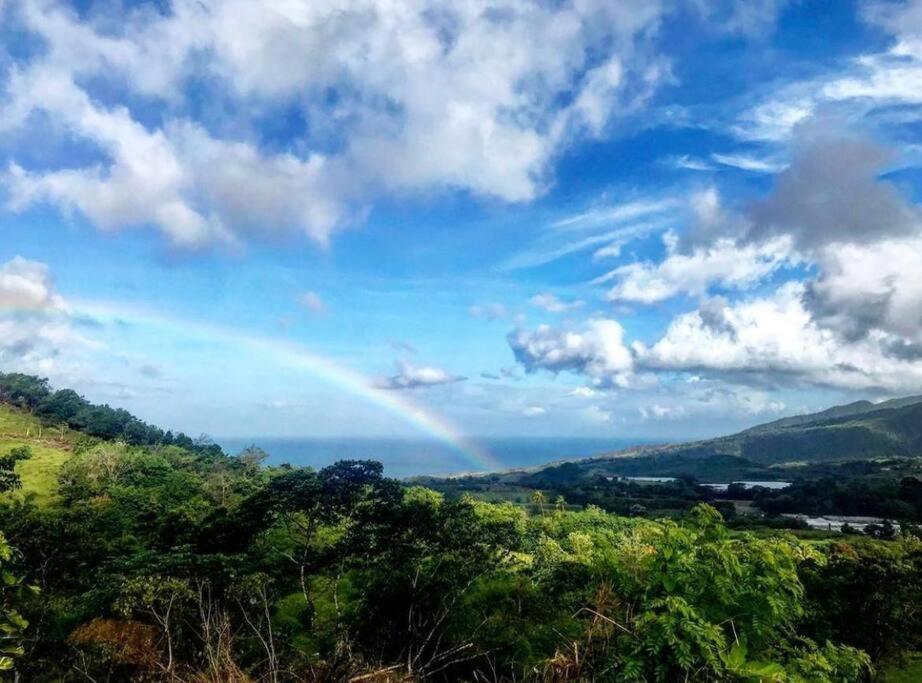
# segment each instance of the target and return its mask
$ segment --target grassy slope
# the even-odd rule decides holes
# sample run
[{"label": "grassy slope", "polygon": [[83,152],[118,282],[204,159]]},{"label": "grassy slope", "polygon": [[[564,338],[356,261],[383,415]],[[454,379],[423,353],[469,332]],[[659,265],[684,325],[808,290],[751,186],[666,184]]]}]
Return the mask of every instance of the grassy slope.
[{"label": "grassy slope", "polygon": [[895,663],[882,669],[880,679],[883,683],[917,683],[922,680],[922,653],[909,653],[906,657],[902,665]]},{"label": "grassy slope", "polygon": [[56,430],[42,429],[37,419],[0,404],[0,454],[4,454],[15,447],[25,445],[32,449],[32,458],[18,463],[16,469],[22,479],[23,486],[19,493],[34,493],[41,504],[52,501],[56,495],[57,479],[58,473],[62,465],[70,456],[72,434],[66,432],[62,437]]}]

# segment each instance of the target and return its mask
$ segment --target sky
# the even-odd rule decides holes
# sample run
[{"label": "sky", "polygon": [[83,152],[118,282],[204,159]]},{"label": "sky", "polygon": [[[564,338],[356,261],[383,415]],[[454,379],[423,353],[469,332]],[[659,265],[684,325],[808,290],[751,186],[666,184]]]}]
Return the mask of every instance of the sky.
[{"label": "sky", "polygon": [[219,436],[433,436],[448,441],[480,436],[580,436],[674,440],[707,436],[843,402],[922,393],[922,1],[514,0],[161,0],[156,2],[0,0],[0,370],[35,373],[164,427]]}]

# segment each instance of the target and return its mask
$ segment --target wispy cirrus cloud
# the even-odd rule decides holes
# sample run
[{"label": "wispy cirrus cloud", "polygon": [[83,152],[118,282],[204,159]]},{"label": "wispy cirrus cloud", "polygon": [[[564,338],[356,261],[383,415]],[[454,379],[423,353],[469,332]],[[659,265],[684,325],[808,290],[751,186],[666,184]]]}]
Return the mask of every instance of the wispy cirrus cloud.
[{"label": "wispy cirrus cloud", "polygon": [[636,200],[596,207],[555,221],[549,224],[532,244],[509,257],[498,266],[501,273],[543,266],[568,256],[592,249],[604,259],[633,241],[666,229],[678,219],[675,213],[681,204],[673,198],[662,199]]},{"label": "wispy cirrus cloud", "polygon": [[537,294],[530,299],[531,304],[550,313],[562,313],[577,310],[583,307],[585,302],[578,300],[567,302],[562,301],[556,297],[553,293],[546,292]]}]

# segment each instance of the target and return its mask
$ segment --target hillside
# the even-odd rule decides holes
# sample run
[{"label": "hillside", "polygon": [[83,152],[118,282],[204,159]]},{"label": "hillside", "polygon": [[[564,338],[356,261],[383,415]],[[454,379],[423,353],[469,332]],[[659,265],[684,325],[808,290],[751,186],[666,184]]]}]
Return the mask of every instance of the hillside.
[{"label": "hillside", "polygon": [[56,498],[61,467],[68,459],[78,438],[89,445],[112,441],[124,447],[175,447],[184,452],[215,457],[224,455],[220,447],[207,440],[195,441],[184,434],[161,429],[138,418],[126,410],[92,402],[70,389],[53,390],[47,379],[20,373],[0,373],[0,455],[7,455],[14,447],[25,446],[31,450],[31,457],[15,463],[15,472],[21,477],[21,486],[13,495],[35,494],[38,503],[48,503]]},{"label": "hillside", "polygon": [[43,427],[39,420],[23,412],[6,405],[0,404],[0,454],[5,454],[15,447],[28,446],[32,454],[31,458],[17,463],[15,470],[22,480],[22,487],[15,495],[34,493],[39,503],[51,502],[56,494],[58,474],[62,465],[71,456],[73,433],[68,430],[60,430]]},{"label": "hillside", "polygon": [[565,470],[572,476],[578,472],[580,476],[610,475],[635,476],[675,476],[687,474],[706,480],[720,480],[754,478],[782,479],[795,475],[798,468],[824,463],[898,457],[922,457],[922,395],[873,404],[867,400],[835,407],[813,414],[789,417],[754,427],[733,435],[702,441],[616,452],[566,465],[555,464],[526,476],[543,480]]}]

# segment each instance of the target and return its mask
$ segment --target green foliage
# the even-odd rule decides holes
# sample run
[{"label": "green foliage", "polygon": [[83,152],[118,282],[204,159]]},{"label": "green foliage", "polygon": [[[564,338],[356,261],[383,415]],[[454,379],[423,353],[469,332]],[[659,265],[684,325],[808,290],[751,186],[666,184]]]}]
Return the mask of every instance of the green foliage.
[{"label": "green foliage", "polygon": [[[802,615],[803,590],[797,575],[798,566],[807,559],[818,561],[821,557],[807,546],[783,539],[730,538],[715,509],[702,505],[693,509],[683,524],[668,522],[606,523],[600,514],[566,516],[563,525],[544,525],[536,546],[537,572],[549,586],[559,590],[581,566],[580,579],[572,606],[588,617],[581,670],[616,672],[622,680],[676,680],[693,673],[709,671],[713,675],[747,671],[785,671],[778,648]],[[611,645],[599,649],[600,629]],[[585,522],[575,529],[569,518]]]},{"label": "green foliage", "polygon": [[[556,484],[517,501],[489,502],[464,492],[465,482],[443,492],[386,478],[379,463],[365,460],[342,461],[320,470],[265,467],[266,454],[254,446],[236,458],[185,437],[126,437],[125,425],[104,427],[124,417],[27,378],[2,376],[0,383],[26,429],[38,424],[27,408],[75,424],[92,411],[95,436],[67,437],[74,447],[57,469],[56,505],[17,495],[0,499],[0,526],[18,554],[0,540],[0,576],[4,585],[0,631],[24,681],[58,681],[80,676],[100,680],[372,680],[376,671],[397,679],[490,680],[737,681],[865,681],[871,664],[922,647],[922,619],[917,607],[922,588],[922,543],[908,536],[884,543],[864,536],[851,544],[810,543],[764,528],[758,535],[729,530],[717,508],[696,502],[700,487],[688,479],[662,487],[676,512],[671,520],[613,514],[591,503],[618,499],[655,508],[657,487],[590,477],[565,493]],[[43,441],[34,438],[32,460],[22,460],[23,450],[9,450],[9,473],[42,457]],[[894,492],[898,500],[915,500],[918,482],[906,480]],[[41,588],[40,599],[26,590],[18,577]]]},{"label": "green foliage", "polygon": [[807,592],[807,616],[803,632],[817,640],[828,640],[857,646],[877,659],[922,648],[922,615],[918,608],[922,587],[922,544],[916,538],[884,545],[867,541],[852,544],[838,543],[832,545],[828,553],[829,561],[824,565],[806,565],[802,573]]},{"label": "green foliage", "polygon": [[15,472],[16,464],[21,461],[30,459],[32,455],[31,449],[27,446],[17,446],[12,448],[5,454],[0,456],[0,493],[6,492],[21,487],[22,483],[20,475]]},{"label": "green foliage", "polygon": [[29,623],[20,614],[24,591],[28,590],[23,584],[21,578],[10,569],[14,553],[4,536],[0,533],[0,671],[7,671],[14,668],[16,660],[24,654],[23,643],[24,633]]},{"label": "green foliage", "polygon": [[125,410],[91,403],[69,388],[52,392],[47,379],[16,373],[0,374],[0,402],[38,416],[44,424],[54,426],[65,426],[96,438],[110,440],[119,439],[133,445],[175,444],[185,448],[219,454],[221,449],[206,439],[195,442],[184,434],[174,435],[142,421]]}]

